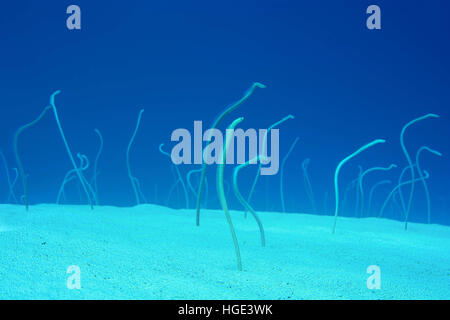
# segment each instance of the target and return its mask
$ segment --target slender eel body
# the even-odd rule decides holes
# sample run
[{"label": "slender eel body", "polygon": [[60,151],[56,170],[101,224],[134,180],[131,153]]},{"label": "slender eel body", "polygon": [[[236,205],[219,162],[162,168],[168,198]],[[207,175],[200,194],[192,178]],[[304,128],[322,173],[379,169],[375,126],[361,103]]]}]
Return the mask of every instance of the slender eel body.
[{"label": "slender eel body", "polygon": [[339,209],[339,198],[338,179],[339,173],[342,166],[348,161],[363,151],[377,144],[381,143],[385,143],[385,140],[381,139],[377,139],[363,146],[353,153],[348,156],[339,163],[335,171],[334,181],[335,189],[335,215],[332,233],[335,233],[336,227],[337,218]]},{"label": "slender eel body", "polygon": [[53,108],[50,106],[46,106],[37,118],[33,121],[19,128],[16,132],[14,136],[13,145],[15,158],[18,166],[19,174],[22,180],[23,192],[23,199],[25,206],[27,212],[29,208],[29,198],[28,191],[27,178],[23,166],[22,162],[19,155],[18,148],[18,138],[21,133],[26,130],[30,128],[39,122],[49,110]]},{"label": "slender eel body", "polygon": [[[211,129],[215,129],[219,125],[223,118],[238,107],[245,101],[249,98],[256,88],[266,88],[266,86],[260,83],[255,82],[246,92],[242,98],[236,102],[227,107],[217,118],[212,125]],[[203,155],[202,158],[202,171],[198,190],[197,194],[196,215],[196,225],[199,226],[200,222],[200,216],[201,202],[202,194],[206,176],[206,163],[203,162]],[[210,142],[211,137],[207,140]],[[208,144],[206,147],[208,147],[209,143]]]},{"label": "slender eel body", "polygon": [[231,139],[233,138],[231,132],[228,130],[233,130],[239,123],[243,121],[242,117],[233,121],[228,128],[226,135],[226,141],[223,152],[222,157],[222,161],[217,165],[216,186],[219,200],[226,217],[229,227],[232,238],[234,244],[237,262],[237,267],[239,271],[242,271],[242,264],[240,252],[239,245],[233,225],[229,211],[226,199],[224,188],[224,164],[226,159],[226,155]]}]

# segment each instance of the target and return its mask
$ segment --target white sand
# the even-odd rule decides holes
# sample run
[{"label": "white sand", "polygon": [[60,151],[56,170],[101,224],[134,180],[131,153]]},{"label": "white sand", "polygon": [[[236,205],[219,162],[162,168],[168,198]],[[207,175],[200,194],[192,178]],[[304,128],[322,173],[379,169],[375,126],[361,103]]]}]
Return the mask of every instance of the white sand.
[{"label": "white sand", "polygon": [[[240,245],[244,271],[238,273],[231,237],[222,211],[202,210],[201,227],[195,227],[195,215],[193,210],[174,210],[159,206],[147,205],[131,208],[99,207],[92,211],[87,207],[46,205],[33,206],[27,214],[22,206],[0,205],[0,299],[450,299],[450,226],[410,224],[408,231],[404,232],[402,223],[383,219],[362,219],[340,218],[337,225],[337,234],[331,234],[332,218],[303,214],[259,213],[266,230],[267,248],[260,247],[258,229],[252,217],[244,220],[242,212],[233,212],[232,215]],[[66,288],[67,269],[71,264],[81,267],[81,290],[70,290]],[[381,290],[369,290],[366,285],[368,265],[378,265],[381,269]]]}]

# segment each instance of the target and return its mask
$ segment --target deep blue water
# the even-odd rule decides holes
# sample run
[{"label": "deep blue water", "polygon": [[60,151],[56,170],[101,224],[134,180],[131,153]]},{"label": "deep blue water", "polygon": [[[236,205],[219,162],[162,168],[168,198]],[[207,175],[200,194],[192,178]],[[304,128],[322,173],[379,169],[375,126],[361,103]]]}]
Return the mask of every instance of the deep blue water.
[{"label": "deep blue water", "polygon": [[[428,182],[431,198],[432,222],[449,224],[450,148],[450,86],[449,3],[445,1],[377,1],[382,13],[382,30],[368,30],[365,23],[368,1],[174,1],[163,3],[151,1],[132,1],[122,2],[78,0],[74,3],[66,1],[23,1],[3,3],[0,10],[0,106],[0,147],[5,154],[11,171],[16,166],[11,143],[16,129],[33,120],[48,103],[50,94],[59,88],[62,92],[55,100],[63,127],[73,153],[84,153],[93,163],[98,147],[95,127],[103,133],[105,146],[99,162],[98,186],[101,204],[127,206],[136,204],[126,168],[125,152],[141,108],[146,109],[131,154],[132,173],[138,177],[147,200],[166,205],[169,191],[174,182],[170,161],[157,150],[161,142],[170,151],[170,134],[177,128],[193,129],[193,120],[202,120],[206,129],[227,105],[238,100],[255,80],[268,86],[258,90],[236,111],[223,120],[222,129],[239,116],[245,117],[242,128],[266,128],[290,113],[296,117],[280,126],[280,159],[284,156],[296,137],[301,138],[286,164],[284,185],[287,212],[311,212],[303,181],[301,162],[310,157],[309,175],[320,214],[331,214],[334,209],[333,175],[338,162],[364,144],[378,138],[386,139],[387,143],[364,152],[343,167],[339,180],[342,199],[347,184],[357,176],[359,164],[365,169],[395,163],[400,167],[395,170],[370,174],[365,181],[366,197],[371,186],[382,179],[397,181],[400,171],[407,163],[400,148],[399,137],[402,126],[412,119],[428,113],[440,114],[440,119],[428,119],[411,127],[406,133],[405,142],[413,157],[420,146],[426,145],[443,153],[443,158],[424,153],[420,166],[431,174]],[[65,172],[72,169],[53,116],[50,112],[40,123],[20,137],[19,148],[28,177],[30,203],[54,203]],[[259,178],[253,204],[257,210],[280,210],[279,175]],[[411,221],[424,222],[426,217],[423,187],[417,183]],[[82,30],[66,29],[66,7],[71,4],[80,5],[82,13]],[[208,168],[209,194],[208,208],[220,208],[215,195],[215,166]],[[67,186],[65,203],[86,203],[84,196],[80,197],[76,181]],[[241,190],[246,196],[256,169],[252,167],[244,170],[240,179]],[[346,216],[355,216],[355,189],[339,214]],[[0,200],[7,202],[8,189],[4,167],[0,166]],[[178,188],[168,203],[172,207],[183,207],[183,193]],[[394,184],[378,189],[375,206],[379,207]],[[228,202],[233,209],[242,209],[231,191]],[[399,219],[399,211],[390,205],[386,216]],[[23,191],[20,181],[14,190],[19,198]],[[184,175],[195,166],[184,166],[179,167]],[[232,170],[227,165],[226,177],[230,182]],[[91,167],[86,175],[89,179],[93,173]]]}]

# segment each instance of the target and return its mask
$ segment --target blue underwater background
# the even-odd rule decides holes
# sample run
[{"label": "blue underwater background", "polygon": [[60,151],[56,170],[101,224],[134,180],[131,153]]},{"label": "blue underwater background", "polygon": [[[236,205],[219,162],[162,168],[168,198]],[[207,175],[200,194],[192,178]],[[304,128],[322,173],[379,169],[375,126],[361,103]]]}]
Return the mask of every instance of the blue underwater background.
[{"label": "blue underwater background", "polygon": [[[313,212],[305,190],[301,166],[304,158],[310,158],[309,174],[319,214],[334,214],[334,170],[339,162],[361,146],[377,138],[387,139],[386,143],[365,151],[343,167],[339,179],[342,200],[348,183],[358,176],[358,164],[364,169],[396,163],[399,167],[388,172],[373,172],[365,178],[365,191],[379,181],[389,178],[393,183],[379,188],[374,197],[374,207],[379,207],[396,183],[401,170],[407,163],[400,146],[399,137],[402,126],[413,119],[429,113],[439,114],[441,118],[425,120],[410,127],[405,136],[405,143],[413,158],[419,147],[425,145],[440,151],[443,157],[422,153],[421,167],[429,172],[432,223],[450,225],[450,165],[450,86],[449,1],[377,1],[382,13],[382,30],[366,29],[366,9],[373,1],[172,1],[168,2],[142,1],[113,2],[76,0],[82,11],[82,29],[70,31],[65,26],[67,1],[22,1],[2,3],[0,11],[0,146],[7,160],[12,178],[16,166],[12,145],[14,133],[21,126],[35,119],[48,103],[51,93],[60,90],[56,103],[64,130],[73,153],[83,153],[93,162],[100,143],[93,129],[100,130],[104,138],[104,149],[100,159],[98,180],[100,205],[131,206],[136,204],[127,172],[125,154],[140,109],[146,109],[131,152],[131,166],[148,201],[177,208],[184,207],[183,192],[178,187],[169,200],[169,191],[175,181],[170,161],[157,150],[162,142],[170,152],[172,131],[178,128],[193,130],[193,120],[202,120],[205,130],[226,106],[235,101],[256,81],[266,85],[267,89],[259,89],[221,124],[222,130],[237,117],[243,116],[242,128],[265,128],[289,114],[296,116],[280,126],[280,162],[297,136],[300,141],[286,162],[284,186],[287,212]],[[19,149],[28,177],[30,204],[55,203],[59,187],[66,172],[72,168],[52,114],[48,113],[40,123],[20,136]],[[260,177],[252,203],[256,210],[280,211],[280,174]],[[418,182],[410,221],[426,222],[426,205],[422,185]],[[75,181],[67,185],[65,203],[86,204],[85,199]],[[208,168],[209,193],[208,208],[219,208],[215,190],[215,165]],[[356,189],[351,189],[339,215],[356,216]],[[242,172],[240,187],[244,195],[248,194],[257,167],[251,167]],[[8,185],[3,164],[0,168],[0,202],[8,202]],[[398,207],[391,203],[385,216],[402,220]],[[227,199],[231,208],[242,210],[231,190]],[[197,165],[181,165],[183,176]],[[231,182],[232,169],[226,166],[226,179]],[[18,198],[22,191],[19,181],[14,190]],[[93,176],[92,165],[86,173],[88,180]]]}]

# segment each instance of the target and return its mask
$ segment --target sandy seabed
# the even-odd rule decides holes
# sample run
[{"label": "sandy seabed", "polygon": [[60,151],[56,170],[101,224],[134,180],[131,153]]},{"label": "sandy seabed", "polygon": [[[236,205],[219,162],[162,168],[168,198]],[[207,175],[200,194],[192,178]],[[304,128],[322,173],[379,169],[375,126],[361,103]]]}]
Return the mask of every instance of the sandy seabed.
[{"label": "sandy seabed", "polygon": [[[177,210],[155,205],[143,205],[131,208],[97,207],[93,210],[85,206],[53,205],[32,206],[27,214],[22,206],[0,205],[0,299],[450,299],[450,227],[438,225],[410,224],[407,232],[401,222],[374,218],[338,218],[336,235],[331,233],[333,217],[304,214],[259,213],[266,232],[266,247],[261,247],[258,227],[250,215],[246,220],[241,211],[232,211],[232,217],[241,249],[243,272],[237,271],[235,253],[229,229],[222,210],[202,210],[200,227],[195,227],[195,210]],[[367,268],[371,265],[378,265],[381,271],[381,290],[367,289]],[[79,266],[81,271],[81,290],[67,289],[68,269],[71,265]]]}]

